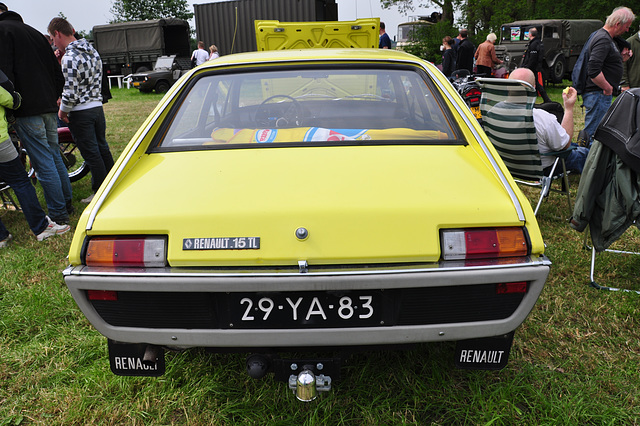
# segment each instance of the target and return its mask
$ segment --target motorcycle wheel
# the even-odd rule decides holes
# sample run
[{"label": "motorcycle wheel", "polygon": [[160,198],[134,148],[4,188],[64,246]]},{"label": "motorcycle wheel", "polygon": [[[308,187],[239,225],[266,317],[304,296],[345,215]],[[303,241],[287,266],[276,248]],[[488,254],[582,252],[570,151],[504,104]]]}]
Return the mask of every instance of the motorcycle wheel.
[{"label": "motorcycle wheel", "polygon": [[[77,149],[76,145],[72,142],[64,142],[59,144],[60,149],[63,162],[68,171],[68,175],[71,182],[76,182],[88,174],[90,170],[88,166]],[[25,166],[28,176],[35,185],[37,178],[35,171],[25,150],[23,150],[21,154],[21,159]]]},{"label": "motorcycle wheel", "polygon": [[70,141],[63,142],[61,141],[59,145],[63,161],[68,171],[69,178],[71,182],[75,182],[86,176],[89,172],[89,168],[88,166],[82,157],[74,142]]}]

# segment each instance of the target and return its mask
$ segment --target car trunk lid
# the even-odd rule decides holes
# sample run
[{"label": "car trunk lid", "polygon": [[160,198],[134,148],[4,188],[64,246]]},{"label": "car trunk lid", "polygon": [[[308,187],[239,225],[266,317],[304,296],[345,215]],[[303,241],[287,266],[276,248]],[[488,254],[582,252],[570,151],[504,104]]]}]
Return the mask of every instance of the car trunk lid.
[{"label": "car trunk lid", "polygon": [[439,231],[444,228],[521,226],[511,199],[484,157],[469,145],[391,145],[387,146],[280,147],[161,153],[146,154],[127,175],[122,177],[107,198],[98,214],[91,233],[106,235],[168,235],[168,261],[171,266],[241,266],[296,265],[302,260],[315,265],[438,261],[440,254]]}]

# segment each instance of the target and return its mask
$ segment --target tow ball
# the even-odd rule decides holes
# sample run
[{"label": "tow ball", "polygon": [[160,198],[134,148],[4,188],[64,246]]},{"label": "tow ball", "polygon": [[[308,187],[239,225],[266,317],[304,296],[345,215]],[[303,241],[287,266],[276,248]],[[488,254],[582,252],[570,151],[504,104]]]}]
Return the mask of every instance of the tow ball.
[{"label": "tow ball", "polygon": [[[288,383],[289,383],[289,387],[294,393],[297,399],[303,402],[310,402],[316,399],[318,391],[327,391],[331,390],[331,377],[323,374],[314,374],[314,368],[321,371],[323,368],[323,363],[318,363],[315,367],[312,365],[304,365],[297,375],[295,374],[290,375]],[[298,370],[297,364],[293,363],[290,368],[294,371]]]}]

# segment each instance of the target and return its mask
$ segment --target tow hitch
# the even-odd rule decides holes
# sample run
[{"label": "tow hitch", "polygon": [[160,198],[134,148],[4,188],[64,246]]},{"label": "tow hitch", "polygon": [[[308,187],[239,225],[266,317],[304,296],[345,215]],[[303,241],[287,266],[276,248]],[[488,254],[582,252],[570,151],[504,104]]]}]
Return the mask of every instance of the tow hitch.
[{"label": "tow hitch", "polygon": [[268,372],[274,372],[276,380],[286,382],[299,401],[310,402],[317,398],[318,392],[326,392],[331,390],[332,380],[339,380],[339,371],[341,364],[341,359],[337,358],[325,359],[285,359],[275,358],[270,355],[255,354],[247,358],[247,371],[250,376],[257,379],[264,377]]},{"label": "tow hitch", "polygon": [[[304,365],[301,370],[297,375],[293,374],[289,376],[289,387],[294,393],[297,399],[303,402],[310,402],[317,398],[317,391],[327,391],[331,390],[331,377],[323,374],[314,375],[314,370],[319,368],[320,370],[324,367],[322,363],[318,363],[315,367],[312,365]],[[292,364],[291,369],[293,370],[298,364]]]}]

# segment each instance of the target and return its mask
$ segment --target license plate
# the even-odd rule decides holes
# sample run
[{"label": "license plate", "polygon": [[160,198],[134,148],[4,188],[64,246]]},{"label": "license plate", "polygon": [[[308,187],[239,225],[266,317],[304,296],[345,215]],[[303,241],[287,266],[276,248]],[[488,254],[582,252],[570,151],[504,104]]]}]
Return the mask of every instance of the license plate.
[{"label": "license plate", "polygon": [[229,293],[227,301],[230,322],[229,327],[236,328],[309,328],[332,327],[353,327],[376,326],[384,325],[383,304],[383,297],[380,291],[368,291],[333,292],[271,293]]},{"label": "license plate", "polygon": [[473,106],[475,107],[471,107],[471,110],[474,115],[477,119],[481,119],[482,117],[481,113],[480,108],[479,106]]},{"label": "license plate", "polygon": [[141,84],[138,82],[133,82],[133,86],[136,87],[137,87]]}]

